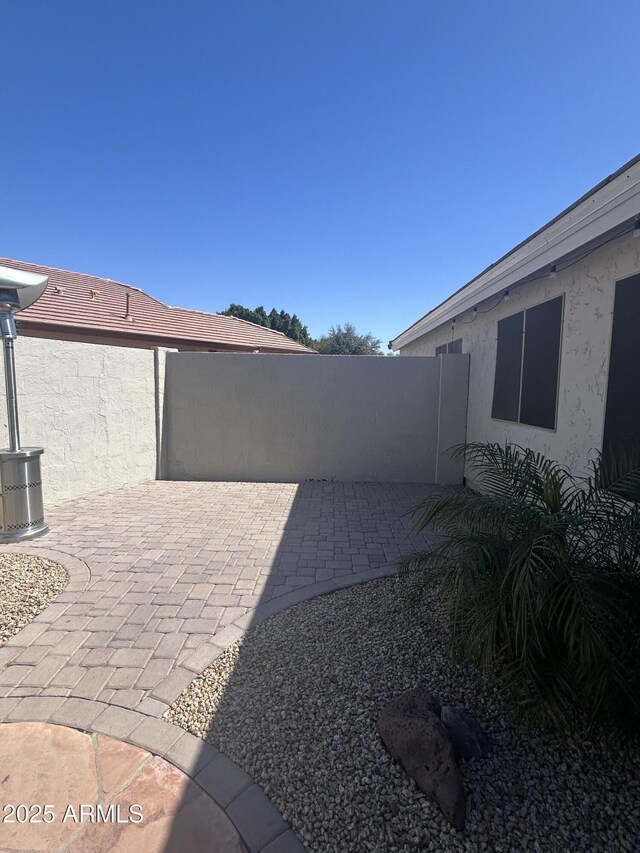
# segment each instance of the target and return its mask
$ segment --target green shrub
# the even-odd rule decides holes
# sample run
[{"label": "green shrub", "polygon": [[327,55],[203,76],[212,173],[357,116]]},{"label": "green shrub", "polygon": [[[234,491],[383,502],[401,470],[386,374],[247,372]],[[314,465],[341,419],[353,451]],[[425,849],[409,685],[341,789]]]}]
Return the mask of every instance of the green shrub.
[{"label": "green shrub", "polygon": [[491,444],[467,444],[453,449],[454,456],[463,459],[482,492],[449,488],[416,507],[416,530],[429,526],[445,536],[427,550],[407,556],[400,565],[403,570],[422,573],[418,577],[438,582],[444,594],[454,652],[492,679],[536,722],[566,727],[578,713],[591,722],[640,729],[640,465],[640,453],[620,453],[606,462],[599,456],[589,477],[577,478],[548,458],[518,446]]}]

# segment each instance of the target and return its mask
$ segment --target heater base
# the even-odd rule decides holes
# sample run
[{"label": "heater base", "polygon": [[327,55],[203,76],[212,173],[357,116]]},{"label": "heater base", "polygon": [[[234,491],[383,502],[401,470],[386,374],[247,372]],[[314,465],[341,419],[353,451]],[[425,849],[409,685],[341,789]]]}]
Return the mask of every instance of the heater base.
[{"label": "heater base", "polygon": [[38,537],[47,533],[49,529],[47,524],[45,522],[25,530],[6,532],[0,532],[0,545],[9,544],[20,542]]},{"label": "heater base", "polygon": [[0,450],[0,543],[23,541],[47,533],[48,527],[44,518],[40,461],[43,452],[43,448],[21,448],[17,451]]}]

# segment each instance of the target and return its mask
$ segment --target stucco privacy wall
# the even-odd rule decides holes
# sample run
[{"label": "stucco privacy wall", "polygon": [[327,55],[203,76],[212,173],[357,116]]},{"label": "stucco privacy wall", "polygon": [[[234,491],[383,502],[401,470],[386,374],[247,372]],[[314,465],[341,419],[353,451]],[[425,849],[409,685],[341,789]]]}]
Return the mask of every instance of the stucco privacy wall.
[{"label": "stucco privacy wall", "polygon": [[[141,349],[51,340],[23,336],[16,341],[17,384],[22,446],[37,445],[46,448],[42,459],[44,499],[46,503],[156,478],[156,384],[154,376],[154,351]],[[7,446],[6,410],[4,404],[4,372],[0,369],[2,397],[2,445]]]},{"label": "stucco privacy wall", "polygon": [[[555,281],[550,279],[510,289],[510,300],[469,322],[457,322],[454,332],[449,324],[424,335],[401,349],[401,355],[413,356],[433,355],[437,345],[462,337],[464,353],[470,353],[469,400],[467,434],[469,441],[490,441],[518,443],[549,455],[580,474],[586,470],[594,449],[601,449],[603,433],[615,288],[616,281],[640,272],[640,241],[630,236],[625,236],[603,247],[573,266],[559,272]],[[554,297],[565,293],[560,367],[557,429],[553,431],[491,419],[497,339],[497,322],[504,317]],[[460,319],[468,321],[472,318],[468,314]]]},{"label": "stucco privacy wall", "polygon": [[[168,353],[166,367],[164,447],[167,479],[294,482],[309,478],[354,481],[403,481],[436,482],[439,467],[445,482],[461,482],[461,470],[438,462],[444,447],[464,436],[468,367],[467,357],[447,356],[446,390],[441,390],[441,372],[444,359],[426,358],[416,359],[342,356],[258,355],[210,353]],[[440,422],[440,401],[443,396],[447,422]]]}]

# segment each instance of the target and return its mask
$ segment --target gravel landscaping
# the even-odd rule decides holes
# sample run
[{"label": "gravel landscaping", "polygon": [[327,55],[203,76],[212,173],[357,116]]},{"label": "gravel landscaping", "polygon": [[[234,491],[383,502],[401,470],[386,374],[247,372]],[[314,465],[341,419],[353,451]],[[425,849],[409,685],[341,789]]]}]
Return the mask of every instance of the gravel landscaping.
[{"label": "gravel landscaping", "polygon": [[[490,689],[482,687],[476,674],[450,660],[446,629],[436,593],[432,591],[418,608],[411,603],[409,578],[391,578],[360,585],[298,605],[253,629],[192,683],[167,713],[168,719],[221,748],[261,785],[312,853],[327,853],[464,850],[503,851],[636,851],[640,837],[640,745],[588,735],[552,735],[530,730],[518,723]],[[490,756],[462,768],[468,799],[466,830],[458,834],[387,753],[374,727],[379,710],[387,700],[421,682],[444,704],[463,705],[482,724],[494,743]]]},{"label": "gravel landscaping", "polygon": [[0,647],[36,617],[64,588],[68,581],[68,575],[60,565],[50,560],[35,556],[15,554],[0,554]]}]

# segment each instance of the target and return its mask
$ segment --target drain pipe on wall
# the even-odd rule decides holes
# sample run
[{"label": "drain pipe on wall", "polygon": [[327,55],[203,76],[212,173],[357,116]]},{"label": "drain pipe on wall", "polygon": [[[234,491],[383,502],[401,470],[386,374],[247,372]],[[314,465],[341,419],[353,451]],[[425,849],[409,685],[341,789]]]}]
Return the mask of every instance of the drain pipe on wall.
[{"label": "drain pipe on wall", "polygon": [[164,436],[165,423],[164,412],[166,366],[167,354],[179,351],[177,349],[158,347],[153,348],[154,369],[155,438],[156,442],[156,480],[163,480],[167,469],[166,462],[166,454]]},{"label": "drain pipe on wall", "polygon": [[164,376],[161,377],[161,372],[160,363],[161,355],[160,348],[154,347],[153,351],[154,367],[154,390],[155,424],[156,456],[156,480],[161,480],[163,471],[162,458],[162,408],[163,388],[161,388],[161,382],[163,385]]}]

